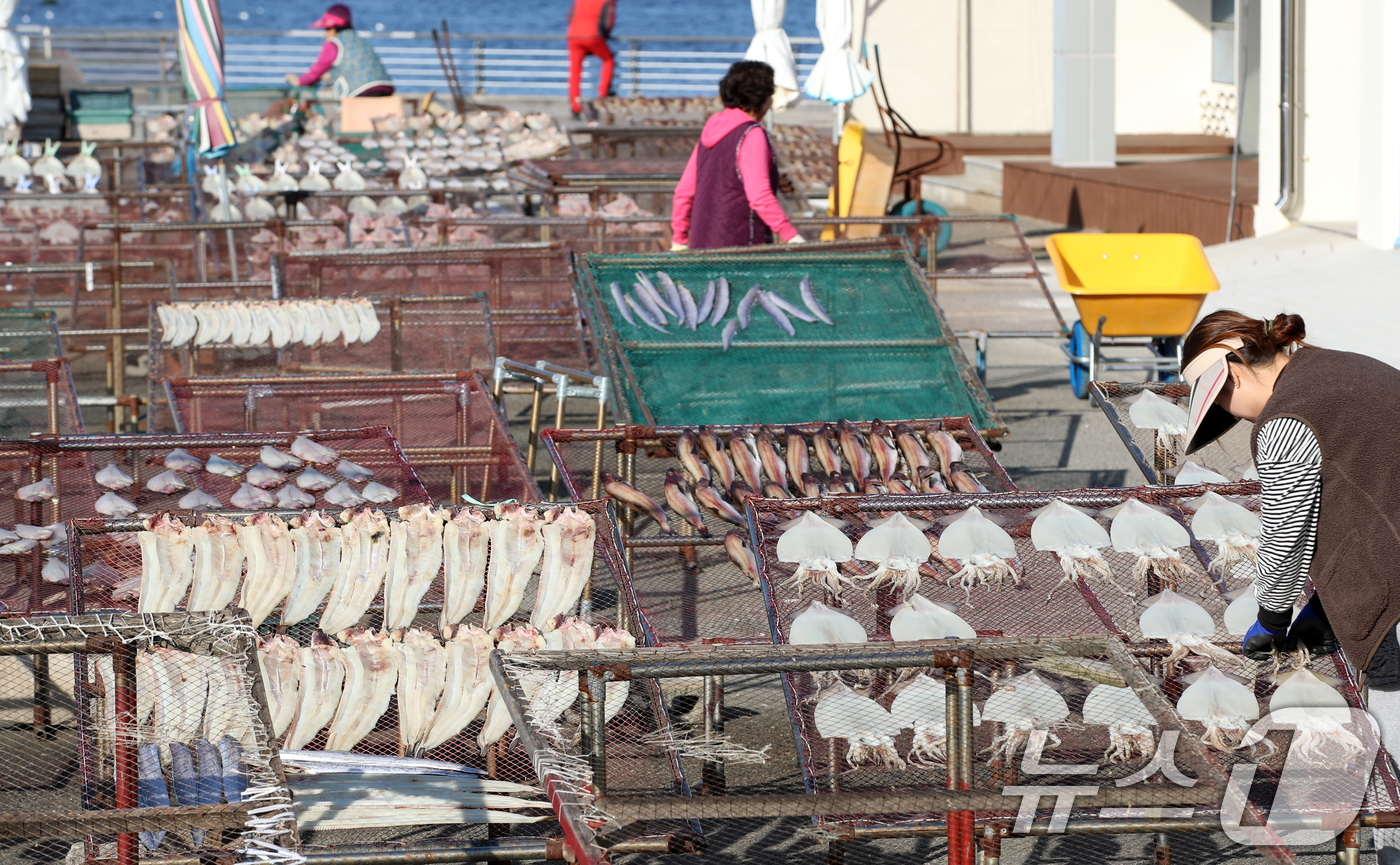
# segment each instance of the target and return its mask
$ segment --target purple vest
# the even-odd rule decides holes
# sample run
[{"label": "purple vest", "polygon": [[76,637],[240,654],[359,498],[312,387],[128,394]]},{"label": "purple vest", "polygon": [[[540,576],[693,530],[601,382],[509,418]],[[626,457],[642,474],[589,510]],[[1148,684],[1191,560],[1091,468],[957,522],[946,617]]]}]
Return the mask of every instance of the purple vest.
[{"label": "purple vest", "polygon": [[[696,144],[696,190],[692,208],[688,248],[701,249],[773,243],[773,232],[749,206],[738,166],[738,154],[745,135],[757,128],[759,134],[767,135],[757,122],[750,121],[735,128],[712,147]],[[768,184],[776,191],[778,180],[776,161],[770,160]]]}]

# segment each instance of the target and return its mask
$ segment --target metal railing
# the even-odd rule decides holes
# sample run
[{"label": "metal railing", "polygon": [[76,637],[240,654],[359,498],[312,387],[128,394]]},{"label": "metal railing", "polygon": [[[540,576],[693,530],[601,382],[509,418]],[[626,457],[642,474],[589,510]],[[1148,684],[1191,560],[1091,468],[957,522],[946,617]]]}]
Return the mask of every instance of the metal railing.
[{"label": "metal railing", "polygon": [[[158,89],[161,103],[182,99],[180,72],[174,30],[99,31],[20,25],[13,29],[28,39],[32,58],[49,60],[67,53],[81,70],[88,87],[140,87]],[[752,36],[686,37],[641,35],[616,37],[611,41],[615,56],[614,91],[623,96],[698,95],[714,93],[727,65],[742,58]],[[567,89],[568,53],[562,34],[453,34],[450,46],[463,89],[476,94],[563,95]],[[285,87],[284,74],[307,69],[318,54],[324,33],[313,30],[225,30],[226,83],[230,88]],[[375,47],[398,88],[410,92],[449,89],[430,33],[409,31],[359,31]],[[792,37],[800,79],[805,78],[820,52],[820,41],[813,37]],[[597,90],[598,64],[585,64],[584,91]]]}]

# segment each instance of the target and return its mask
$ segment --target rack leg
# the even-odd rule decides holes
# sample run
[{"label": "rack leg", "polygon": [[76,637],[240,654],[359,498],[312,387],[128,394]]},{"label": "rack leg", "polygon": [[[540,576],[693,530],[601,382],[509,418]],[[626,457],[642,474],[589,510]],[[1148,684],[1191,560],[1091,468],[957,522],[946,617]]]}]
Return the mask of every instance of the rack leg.
[{"label": "rack leg", "polygon": [[1336,838],[1336,855],[1338,865],[1359,865],[1360,857],[1359,824],[1355,820]]},{"label": "rack leg", "polygon": [[[702,692],[704,703],[704,732],[707,740],[724,735],[724,676],[704,676]],[[702,765],[702,795],[723,795],[726,791],[725,764],[723,760],[707,760]]]},{"label": "rack leg", "polygon": [[1154,846],[1154,865],[1171,865],[1171,849],[1169,840],[1166,833],[1156,833],[1154,836],[1155,841]]},{"label": "rack leg", "polygon": [[983,835],[980,841],[982,852],[982,865],[1000,865],[1001,859],[1002,836],[999,825],[989,824],[984,827]]}]

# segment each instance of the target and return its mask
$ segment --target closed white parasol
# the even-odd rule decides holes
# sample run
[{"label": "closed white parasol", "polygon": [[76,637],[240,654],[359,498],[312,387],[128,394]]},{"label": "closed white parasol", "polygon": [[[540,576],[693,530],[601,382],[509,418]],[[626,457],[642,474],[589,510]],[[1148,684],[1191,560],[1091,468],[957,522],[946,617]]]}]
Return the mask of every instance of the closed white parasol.
[{"label": "closed white parasol", "polygon": [[26,71],[26,54],[17,36],[9,28],[9,23],[17,4],[17,0],[0,0],[0,131],[23,124],[27,119],[31,104]]},{"label": "closed white parasol", "polygon": [[783,28],[787,0],[751,0],[755,31],[755,35],[745,55],[745,59],[765,62],[773,68],[776,91],[774,98],[774,110],[781,111],[800,99],[795,58],[787,35]]},{"label": "closed white parasol", "polygon": [[847,103],[862,95],[871,85],[874,75],[859,62],[849,46],[853,31],[853,20],[850,0],[816,0],[816,22],[823,48],[822,52],[802,88],[806,96],[835,104]]}]

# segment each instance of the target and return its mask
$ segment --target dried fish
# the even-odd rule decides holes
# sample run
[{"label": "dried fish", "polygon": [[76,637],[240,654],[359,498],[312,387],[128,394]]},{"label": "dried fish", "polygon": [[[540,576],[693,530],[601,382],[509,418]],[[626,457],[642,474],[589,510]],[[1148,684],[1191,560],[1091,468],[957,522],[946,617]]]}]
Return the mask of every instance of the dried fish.
[{"label": "dried fish", "polygon": [[762,466],[754,439],[749,430],[743,426],[737,426],[730,433],[728,452],[739,475],[751,489],[762,488]]},{"label": "dried fish", "polygon": [[[604,488],[608,495],[622,503],[636,508],[644,512],[656,522],[662,534],[674,534],[660,505],[653,499],[635,488],[616,474],[603,474]],[[488,627],[494,627],[502,622],[498,622]]]},{"label": "dried fish", "polygon": [[[483,754],[511,728],[512,724],[508,710],[492,676],[493,682],[485,721],[477,738],[478,747]],[[496,650],[504,654],[527,652],[545,647],[544,638],[531,626],[525,625],[513,628],[502,628],[494,630],[492,634],[496,642]],[[535,691],[548,675],[545,671],[533,671],[522,676],[519,683],[524,696],[527,700],[533,697]]]},{"label": "dried fish", "polygon": [[745,575],[749,576],[755,588],[760,585],[760,580],[757,560],[742,533],[731,529],[724,537],[724,547],[730,559]]},{"label": "dried fish", "polygon": [[183,599],[193,579],[192,538],[180,520],[165,513],[144,521],[145,530],[138,533],[137,538],[141,552],[142,574],[142,589],[138,606],[139,614],[173,612],[177,604]]},{"label": "dried fish", "polygon": [[187,493],[179,499],[177,506],[182,509],[191,510],[212,510],[222,508],[222,503],[216,498],[196,488]]},{"label": "dried fish", "polygon": [[731,320],[724,328],[721,335],[722,343],[722,348],[725,352],[729,349],[736,334],[739,328],[739,324],[737,320]]},{"label": "dried fish", "polygon": [[758,299],[762,293],[762,285],[753,285],[740,301],[737,308],[736,317],[740,327],[745,329],[749,326],[752,306]]},{"label": "dried fish", "polygon": [[323,494],[326,502],[334,506],[347,508],[365,504],[367,500],[352,488],[344,480],[336,484]]},{"label": "dried fish", "polygon": [[109,462],[104,468],[95,474],[95,480],[101,486],[113,490],[120,490],[130,486],[134,483],[133,478],[121,470],[115,463]]},{"label": "dried fish", "polygon": [[816,297],[809,276],[804,275],[799,285],[801,297],[804,303],[813,314],[825,324],[834,326],[834,323]]},{"label": "dried fish", "polygon": [[328,731],[326,749],[334,751],[349,751],[367,735],[386,710],[394,693],[399,670],[399,656],[393,646],[388,633],[353,628],[340,634],[340,638],[347,644],[340,655],[345,669],[345,679],[340,701]]},{"label": "dried fish", "polygon": [[388,565],[389,525],[383,515],[371,508],[357,511],[347,511],[341,514],[342,547],[340,568],[320,620],[322,631],[336,633],[357,623],[366,611],[383,584]]},{"label": "dried fish", "polygon": [[757,296],[757,302],[777,325],[790,336],[795,335],[795,328],[784,312],[772,299],[770,293],[761,290]]},{"label": "dried fish", "polygon": [[697,330],[699,314],[693,295],[684,285],[677,286],[684,319],[684,325],[693,332]]},{"label": "dried fish", "polygon": [[262,465],[269,468],[279,470],[303,467],[303,461],[296,457],[282,452],[269,445],[263,447],[259,453],[259,458]]},{"label": "dried fish", "polygon": [[290,531],[280,518],[266,514],[256,514],[245,518],[242,525],[235,524],[240,544],[247,558],[247,575],[243,583],[238,604],[247,612],[254,623],[260,625],[285,598],[294,584],[296,575],[296,563]]},{"label": "dried fish", "polygon": [[[37,482],[20,487],[16,490],[15,497],[19,501],[40,502],[57,497],[57,491],[51,478],[44,478]],[[132,512],[136,511],[133,506]]]},{"label": "dried fish", "polygon": [[300,649],[299,702],[292,726],[284,742],[284,747],[289,750],[298,750],[314,739],[318,732],[330,722],[336,713],[341,701],[345,676],[345,665],[342,650],[329,639],[324,632],[318,629],[312,633],[311,645]]},{"label": "dried fish", "polygon": [[747,528],[748,524],[743,514],[727,501],[712,485],[710,481],[701,479],[695,486],[695,497],[700,504],[720,518],[728,522]]},{"label": "dried fish", "polygon": [[204,612],[224,609],[232,601],[240,582],[245,557],[233,522],[223,516],[212,514],[206,516],[202,524],[189,530],[193,555],[192,585],[186,609],[191,612]]},{"label": "dried fish", "polygon": [[870,453],[863,444],[861,435],[852,424],[844,419],[840,419],[838,423],[838,442],[840,446],[841,452],[850,468],[853,477],[858,485],[862,484],[869,475],[869,471],[872,460]]},{"label": "dried fish", "polygon": [[359,493],[367,501],[381,504],[391,502],[399,498],[399,492],[395,489],[371,480]]},{"label": "dried fish", "polygon": [[803,477],[809,473],[810,469],[807,441],[794,426],[787,426],[784,432],[786,449],[784,455],[789,477],[793,485],[801,491]]},{"label": "dried fish", "polygon": [[488,631],[464,624],[444,627],[446,662],[446,673],[442,694],[428,728],[419,741],[418,753],[424,753],[442,744],[465,729],[481,712],[493,692],[494,680],[489,668],[489,656],[495,643]]},{"label": "dried fish", "polygon": [[290,533],[295,559],[295,576],[283,608],[281,619],[283,625],[295,624],[309,617],[329,594],[340,571],[344,534],[327,514],[311,511],[293,519]]},{"label": "dried fish", "polygon": [[530,577],[544,553],[542,530],[543,521],[552,518],[547,512],[543,517],[533,510],[512,504],[495,506],[496,519],[490,545],[490,560],[483,626],[489,629],[502,625],[520,606]]},{"label": "dried fish", "polygon": [[166,469],[191,473],[200,471],[203,467],[202,461],[180,448],[176,448],[165,457],[163,462]]},{"label": "dried fish", "polygon": [[552,520],[541,528],[544,546],[539,579],[531,622],[541,633],[554,629],[556,619],[572,611],[591,575],[597,525],[592,517],[575,507],[566,507]]},{"label": "dried fish", "polygon": [[722,276],[717,279],[717,293],[713,307],[710,314],[709,323],[711,327],[717,326],[727,313],[730,300],[730,287],[727,279]]},{"label": "dried fish", "polygon": [[147,481],[146,488],[151,491],[162,494],[168,494],[182,491],[189,488],[189,484],[184,480],[173,470],[169,470],[154,476]]},{"label": "dried fish", "polygon": [[462,621],[475,607],[485,583],[489,541],[494,525],[482,512],[474,508],[465,508],[443,526],[444,570],[444,598],[439,627],[445,635],[449,627]]},{"label": "dried fish", "polygon": [[774,291],[769,290],[764,292],[764,296],[766,297],[783,312],[792,317],[808,323],[815,323],[819,320],[816,316],[793,305],[779,295]]},{"label": "dried fish", "polygon": [[400,743],[405,753],[414,753],[425,738],[431,725],[446,682],[447,651],[429,632],[414,628],[396,635],[393,646],[398,656],[397,706]]},{"label": "dried fish", "polygon": [[426,504],[399,508],[400,520],[391,527],[389,558],[384,587],[384,627],[389,630],[405,628],[412,624],[422,598],[440,571],[443,560],[443,515]]},{"label": "dried fish", "polygon": [[252,467],[247,474],[247,483],[264,490],[274,489],[287,481],[287,475],[264,464],[260,463]]},{"label": "dried fish", "polygon": [[311,492],[317,492],[327,490],[335,485],[336,481],[332,478],[311,467],[307,467],[297,475],[295,481],[297,486],[304,490]]},{"label": "dried fish", "polygon": [[698,431],[698,440],[701,451],[713,470],[713,478],[719,487],[726,490],[732,485],[737,475],[734,465],[725,450],[723,445],[713,429],[707,426],[699,426]]},{"label": "dried fish", "polygon": [[621,315],[628,324],[635,327],[637,324],[628,308],[623,290],[619,282],[613,281],[610,285],[610,287],[615,305]]},{"label": "dried fish", "polygon": [[692,481],[710,478],[710,470],[700,458],[696,436],[693,430],[686,428],[679,434],[677,442],[677,455],[680,462]]},{"label": "dried fish", "polygon": [[300,435],[295,438],[290,448],[292,455],[307,463],[325,465],[329,465],[338,461],[339,455],[337,451],[313,441],[305,435]]},{"label": "dried fish", "polygon": [[707,282],[705,290],[697,307],[697,318],[699,322],[705,322],[714,308],[714,303],[716,296],[716,285],[715,281],[711,280]]},{"label": "dried fish", "polygon": [[877,419],[871,422],[871,432],[869,438],[871,452],[881,483],[887,485],[898,467],[899,453],[894,443],[893,436],[887,425]]},{"label": "dried fish", "polygon": [[358,482],[368,480],[375,475],[372,471],[347,460],[343,459],[338,462],[335,472],[339,475],[349,481],[354,482]]},{"label": "dried fish", "polygon": [[696,528],[702,536],[708,537],[709,533],[695,500],[691,497],[685,481],[680,472],[673,468],[667,470],[663,485],[667,503],[676,514]]},{"label": "dried fish", "polygon": [[[160,745],[155,744],[143,744],[138,747],[137,756],[138,767],[137,798],[138,806],[142,808],[167,807],[171,805],[170,796],[161,767]],[[167,833],[166,831],[143,831],[139,836],[143,844],[151,851],[156,851],[161,845]]]},{"label": "dried fish", "polygon": [[230,504],[237,508],[251,510],[276,507],[276,499],[273,495],[246,482],[239,485],[239,489],[230,497]]},{"label": "dried fish", "polygon": [[258,658],[274,736],[279,737],[289,728],[296,715],[300,700],[300,683],[301,673],[300,650],[295,641],[285,636],[275,635],[258,640]]}]

